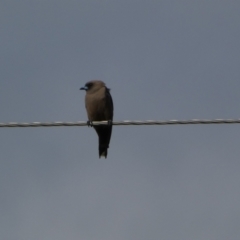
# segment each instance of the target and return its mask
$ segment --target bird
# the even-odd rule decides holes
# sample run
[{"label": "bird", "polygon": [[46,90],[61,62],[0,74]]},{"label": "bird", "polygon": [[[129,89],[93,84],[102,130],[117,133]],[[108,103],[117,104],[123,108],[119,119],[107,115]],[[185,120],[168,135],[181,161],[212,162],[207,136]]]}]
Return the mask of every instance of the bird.
[{"label": "bird", "polygon": [[[103,157],[107,158],[108,150],[112,132],[112,124],[114,107],[112,98],[110,93],[110,89],[106,87],[105,83],[100,80],[93,80],[86,83],[85,86],[80,88],[80,90],[86,90],[85,101],[85,107],[87,112],[88,118],[88,125],[93,126],[98,136],[98,142],[99,158]],[[108,121],[108,125],[92,125],[92,121]]]}]

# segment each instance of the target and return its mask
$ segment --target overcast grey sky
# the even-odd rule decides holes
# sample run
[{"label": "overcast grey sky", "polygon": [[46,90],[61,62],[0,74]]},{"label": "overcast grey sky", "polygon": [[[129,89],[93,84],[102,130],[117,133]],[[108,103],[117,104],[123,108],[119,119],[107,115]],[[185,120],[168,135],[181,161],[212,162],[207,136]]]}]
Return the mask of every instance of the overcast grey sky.
[{"label": "overcast grey sky", "polygon": [[[78,89],[91,79],[102,79],[111,90],[115,108],[114,120],[153,120],[207,118],[240,118],[240,13],[240,1],[227,0],[155,0],[87,1],[37,0],[1,0],[0,5],[0,102],[1,122],[64,121],[87,121],[84,103],[84,93]],[[0,129],[1,156],[0,161],[0,239],[7,240],[157,240],[238,240],[240,236],[240,149],[239,145],[240,125],[189,125],[185,126],[114,126],[107,160],[98,158],[97,136],[92,128],[78,127],[16,129]]]}]

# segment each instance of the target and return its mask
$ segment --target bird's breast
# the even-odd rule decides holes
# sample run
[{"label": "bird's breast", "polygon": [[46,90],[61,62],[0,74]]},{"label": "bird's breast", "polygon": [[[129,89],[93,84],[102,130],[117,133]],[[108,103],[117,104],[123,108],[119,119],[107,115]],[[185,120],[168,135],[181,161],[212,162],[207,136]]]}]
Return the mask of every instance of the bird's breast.
[{"label": "bird's breast", "polygon": [[106,106],[106,102],[105,99],[97,96],[86,95],[85,104],[86,102],[86,108],[89,120],[92,121],[99,121],[106,120],[105,113]]}]

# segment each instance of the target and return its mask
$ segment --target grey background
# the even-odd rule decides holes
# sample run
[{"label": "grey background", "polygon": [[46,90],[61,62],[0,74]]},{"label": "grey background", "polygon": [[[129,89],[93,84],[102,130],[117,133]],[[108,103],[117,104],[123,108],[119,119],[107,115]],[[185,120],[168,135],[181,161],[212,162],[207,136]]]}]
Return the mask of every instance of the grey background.
[{"label": "grey background", "polygon": [[[240,2],[221,0],[171,0],[145,1],[139,0],[63,1],[59,0],[33,1],[1,0],[0,5],[0,122],[65,121],[87,121],[84,103],[84,93],[78,89],[91,79],[101,79],[110,87],[115,106],[115,120],[155,120],[205,118],[240,118],[240,84]],[[113,130],[108,159],[98,159],[97,146],[97,137],[93,129],[83,127],[12,129],[0,129],[1,156],[0,161],[0,240],[45,240],[54,239],[112,240],[145,239],[196,240],[238,240],[240,236],[240,150],[239,143],[240,125],[189,125],[183,126],[116,126]]]}]

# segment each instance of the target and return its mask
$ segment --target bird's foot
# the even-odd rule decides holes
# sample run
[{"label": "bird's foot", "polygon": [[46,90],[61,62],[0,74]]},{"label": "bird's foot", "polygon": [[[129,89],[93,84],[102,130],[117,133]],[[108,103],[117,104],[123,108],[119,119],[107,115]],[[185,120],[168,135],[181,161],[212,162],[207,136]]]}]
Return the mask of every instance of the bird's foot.
[{"label": "bird's foot", "polygon": [[92,121],[89,121],[88,119],[87,124],[88,127],[93,127],[93,125]]},{"label": "bird's foot", "polygon": [[112,124],[112,120],[108,120],[108,124],[106,125],[111,126]]}]

